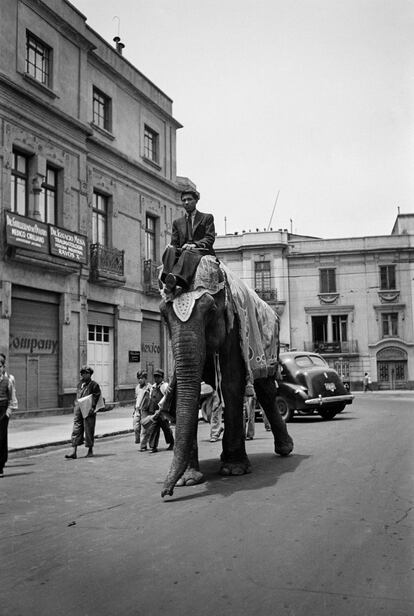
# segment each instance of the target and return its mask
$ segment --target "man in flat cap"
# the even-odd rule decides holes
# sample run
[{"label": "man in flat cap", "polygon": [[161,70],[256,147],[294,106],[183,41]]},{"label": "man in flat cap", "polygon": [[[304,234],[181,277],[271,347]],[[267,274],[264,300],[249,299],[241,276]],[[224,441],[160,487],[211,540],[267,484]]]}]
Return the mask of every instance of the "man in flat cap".
[{"label": "man in flat cap", "polygon": [[[141,439],[141,420],[147,412],[149,405],[149,398],[151,389],[151,385],[147,382],[148,376],[146,371],[142,370],[137,372],[137,376],[138,384],[135,390],[135,403],[133,415],[133,427],[135,438],[135,443],[140,445]],[[144,447],[141,445],[141,451],[145,451],[147,448],[145,443]]]},{"label": "man in flat cap", "polygon": [[213,247],[215,239],[215,233],[214,218],[212,214],[203,213],[197,210],[196,206],[200,196],[196,189],[188,188],[181,193],[181,202],[186,212],[184,216],[173,221],[171,243],[166,248],[162,257],[163,267],[160,280],[164,283],[164,292],[173,297],[181,291],[186,291],[190,286],[199,263],[201,257],[208,254],[215,255]]},{"label": "man in flat cap", "polygon": [[[80,370],[80,381],[77,387],[77,392],[74,409],[74,417],[72,434],[71,439],[73,449],[71,454],[66,454],[64,458],[71,459],[77,459],[77,447],[84,443],[88,450],[85,457],[89,457],[93,456],[94,437],[95,433],[96,415],[96,411],[103,406],[100,385],[92,379],[93,369],[88,366],[82,366]],[[84,400],[90,396],[90,399]]]}]

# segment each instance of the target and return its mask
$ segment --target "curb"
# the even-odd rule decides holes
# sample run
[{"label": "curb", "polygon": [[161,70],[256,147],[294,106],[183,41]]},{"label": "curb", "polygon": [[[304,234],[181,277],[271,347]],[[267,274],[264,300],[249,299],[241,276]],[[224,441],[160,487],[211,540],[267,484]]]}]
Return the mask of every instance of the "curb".
[{"label": "curb", "polygon": [[[8,451],[10,453],[28,451],[28,450],[43,449],[49,447],[54,447],[58,446],[71,445],[71,439],[67,439],[65,440],[55,441],[33,445],[15,448],[9,448]],[[123,430],[95,435],[95,440],[97,440],[108,437],[121,435],[133,433],[133,429],[127,429]]]}]

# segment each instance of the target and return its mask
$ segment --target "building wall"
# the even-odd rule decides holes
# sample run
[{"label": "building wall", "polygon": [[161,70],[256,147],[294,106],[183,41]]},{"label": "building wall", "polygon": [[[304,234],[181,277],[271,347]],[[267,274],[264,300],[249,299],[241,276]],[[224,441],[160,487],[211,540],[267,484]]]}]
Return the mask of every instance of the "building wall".
[{"label": "building wall", "polygon": [[[414,236],[407,232],[408,216],[404,215],[403,224],[397,220],[391,235],[365,238],[320,239],[271,233],[248,233],[218,237],[215,244],[217,254],[231,269],[251,286],[254,274],[254,263],[264,258],[272,262],[272,280],[277,291],[278,309],[281,319],[281,345],[294,349],[320,352],[330,365],[343,372],[344,378],[350,382],[351,388],[361,389],[364,372],[369,372],[376,388],[414,387],[414,343],[413,278]],[[328,343],[319,348],[313,337],[312,318],[325,317],[328,325]],[[334,345],[332,327],[332,319],[341,315],[347,317],[347,340]],[[381,289],[380,266],[394,266],[396,274],[396,288],[388,292]],[[320,269],[331,269],[335,271],[336,293],[320,293]],[[398,313],[398,335],[383,335],[383,313]],[[403,378],[397,378],[398,373],[404,374]]]},{"label": "building wall", "polygon": [[[179,188],[176,175],[176,132],[181,126],[172,116],[172,100],[84,23],[86,18],[65,0],[6,0],[2,3],[0,73],[0,163],[2,171],[0,189],[0,223],[3,236],[10,225],[12,203],[11,186],[14,147],[29,157],[28,187],[29,209],[24,219],[43,228],[37,212],[37,194],[42,192],[47,163],[58,169],[58,211],[55,225],[64,231],[86,239],[86,261],[82,262],[33,247],[2,242],[0,249],[0,347],[9,357],[10,370],[18,376],[17,389],[21,391],[22,410],[35,412],[69,408],[74,398],[80,365],[96,362],[95,374],[105,380],[107,401],[133,399],[137,369],[148,368],[151,378],[154,367],[163,367],[168,373],[171,369],[165,334],[159,315],[159,295],[144,280],[146,214],[156,219],[156,267],[169,236],[169,229],[179,210]],[[108,247],[118,260],[114,269],[99,266],[96,277],[91,255],[94,190],[108,197]],[[52,49],[51,82],[47,87],[26,73],[26,36],[27,30]],[[45,342],[27,342],[28,347],[13,348],[13,329],[23,328],[15,315],[27,307],[28,301],[33,303],[33,319],[27,332],[18,338],[42,340],[40,312],[56,317],[57,344],[45,347]],[[93,124],[93,87],[103,92],[111,101],[111,124],[108,131]],[[144,156],[144,125],[159,133],[159,159],[153,162]],[[38,404],[38,392],[46,386],[39,370],[54,369],[57,393],[53,402],[44,396]],[[123,250],[123,267],[119,270],[119,256]]]}]

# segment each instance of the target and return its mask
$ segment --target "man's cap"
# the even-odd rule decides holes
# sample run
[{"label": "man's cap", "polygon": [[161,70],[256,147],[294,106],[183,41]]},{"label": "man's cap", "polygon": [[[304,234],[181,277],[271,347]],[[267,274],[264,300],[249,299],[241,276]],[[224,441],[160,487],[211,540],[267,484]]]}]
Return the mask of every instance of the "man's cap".
[{"label": "man's cap", "polygon": [[214,390],[213,387],[203,381],[201,383],[200,391],[200,395],[203,396],[209,395],[213,393]]},{"label": "man's cap", "polygon": [[138,371],[137,374],[137,378],[147,378],[148,376],[147,372],[145,371]]},{"label": "man's cap", "polygon": [[181,200],[183,197],[183,195],[188,194],[192,194],[197,201],[200,199],[200,193],[196,190],[193,188],[190,187],[181,191]]},{"label": "man's cap", "polygon": [[94,371],[90,366],[87,366],[85,365],[81,367],[80,371],[81,375],[83,373],[90,373],[88,374],[92,375]]},{"label": "man's cap", "polygon": [[153,377],[158,376],[159,376],[163,378],[164,376],[164,371],[161,369],[156,369],[153,374],[155,376]]}]

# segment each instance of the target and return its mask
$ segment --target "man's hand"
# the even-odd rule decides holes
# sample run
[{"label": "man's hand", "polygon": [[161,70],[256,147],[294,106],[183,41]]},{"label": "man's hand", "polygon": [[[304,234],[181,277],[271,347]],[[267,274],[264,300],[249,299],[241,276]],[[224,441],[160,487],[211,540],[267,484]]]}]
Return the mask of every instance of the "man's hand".
[{"label": "man's hand", "polygon": [[6,416],[10,418],[12,413],[11,409],[8,408],[6,411]]},{"label": "man's hand", "polygon": [[187,243],[182,246],[183,251],[184,250],[189,249],[196,248],[196,244],[192,243]]}]

